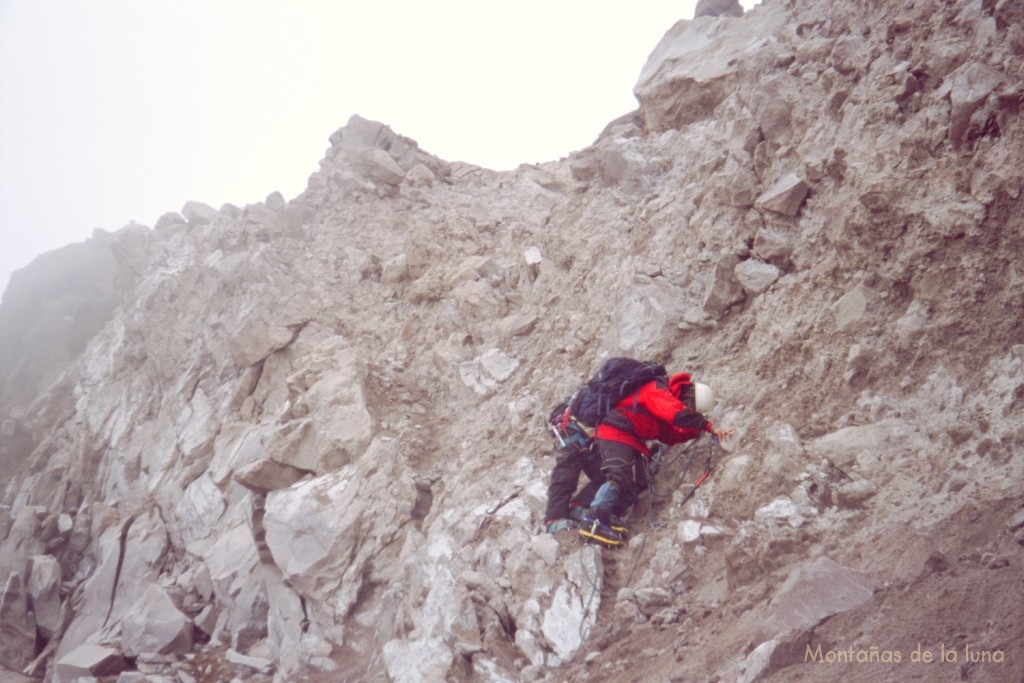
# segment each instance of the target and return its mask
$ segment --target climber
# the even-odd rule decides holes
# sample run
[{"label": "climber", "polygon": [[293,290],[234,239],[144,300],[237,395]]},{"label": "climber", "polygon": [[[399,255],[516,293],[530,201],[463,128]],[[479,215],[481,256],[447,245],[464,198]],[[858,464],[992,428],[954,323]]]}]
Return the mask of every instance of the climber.
[{"label": "climber", "polygon": [[606,479],[595,494],[591,509],[580,522],[580,536],[612,546],[622,545],[626,539],[624,531],[613,519],[613,515],[620,515],[637,500],[637,493],[646,482],[638,482],[633,474],[634,466],[641,471],[650,452],[645,441],[653,440],[672,445],[695,439],[706,432],[721,440],[729,438],[734,430],[714,427],[702,414],[714,408],[714,394],[707,385],[692,383],[689,373],[679,373],[670,377],[667,383],[662,379],[649,382],[636,392],[621,399],[599,424],[594,440],[601,457],[602,471]]},{"label": "climber", "polygon": [[[605,481],[601,468],[601,458],[591,440],[584,451],[569,444],[557,450],[556,463],[551,473],[545,517],[545,529],[550,533],[569,528],[575,528],[577,522],[591,503],[596,492]],[[575,495],[581,473],[585,473],[590,481]]]}]

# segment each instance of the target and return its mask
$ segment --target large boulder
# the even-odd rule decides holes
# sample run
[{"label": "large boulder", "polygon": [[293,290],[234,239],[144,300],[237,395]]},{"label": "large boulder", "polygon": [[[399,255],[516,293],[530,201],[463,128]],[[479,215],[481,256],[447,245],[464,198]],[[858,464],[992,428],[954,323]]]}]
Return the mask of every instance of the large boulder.
[{"label": "large boulder", "polygon": [[214,208],[204,203],[196,201],[187,201],[184,205],[181,211],[181,215],[187,220],[190,225],[196,226],[210,224],[216,217],[218,212]]},{"label": "large boulder", "polygon": [[866,475],[877,472],[884,467],[887,462],[897,460],[902,452],[912,448],[917,438],[913,425],[901,419],[891,418],[869,424],[844,427],[815,439],[808,444],[808,451],[818,457],[825,457],[841,468],[848,468],[858,465]]},{"label": "large boulder", "polygon": [[748,295],[757,295],[768,289],[781,275],[780,269],[772,264],[755,259],[748,259],[736,265],[734,272],[737,279]]},{"label": "large boulder", "polygon": [[357,354],[343,337],[330,337],[315,348],[310,362],[305,369],[289,378],[293,391],[300,394],[288,414],[294,418],[282,432],[283,442],[269,444],[271,458],[291,467],[320,474],[334,470],[362,456],[373,435],[373,421],[367,407],[363,386],[366,371]]},{"label": "large boulder", "polygon": [[736,22],[678,21],[665,35],[652,52],[642,70],[634,91],[640,103],[640,112],[649,130],[682,129],[695,122],[712,117],[717,106],[733,93],[744,72],[744,64],[756,62],[761,57],[760,52],[773,43],[773,36],[787,24],[788,16],[783,5],[762,6],[756,21],[748,21],[746,16]]},{"label": "large boulder", "polygon": [[800,209],[810,189],[806,181],[793,172],[783,177],[757,198],[754,204],[756,208],[777,213],[789,217],[796,216]]},{"label": "large boulder", "polygon": [[82,596],[77,605],[74,618],[64,634],[56,655],[59,659],[81,645],[94,642],[104,633],[104,629],[118,623],[123,615],[135,606],[159,576],[169,546],[165,527],[158,510],[136,516],[130,515],[117,526],[111,526],[95,540],[96,553],[100,560],[94,572],[83,584]]},{"label": "large boulder", "polygon": [[115,648],[92,644],[84,644],[69,652],[57,660],[55,682],[60,683],[74,683],[81,680],[94,680],[100,677],[114,676],[127,668],[127,664],[121,654]]},{"label": "large boulder", "polygon": [[637,276],[620,301],[615,316],[615,329],[618,347],[624,354],[644,358],[659,357],[669,352],[673,346],[679,323],[683,319],[689,297],[683,289],[662,277]]},{"label": "large boulder", "polygon": [[563,574],[554,591],[550,606],[543,613],[540,626],[544,639],[558,659],[551,664],[567,661],[582,645],[586,636],[595,626],[600,605],[603,582],[603,564],[601,550],[596,546],[586,546],[567,556],[562,565]]},{"label": "large boulder", "polygon": [[31,597],[37,628],[44,637],[50,638],[59,632],[61,618],[61,598],[60,594],[61,574],[61,568],[56,558],[48,555],[31,557],[31,570],[27,585],[28,593]]},{"label": "large boulder", "polygon": [[192,648],[193,623],[176,606],[164,589],[156,585],[152,585],[141,598],[125,615],[121,620],[122,630],[121,652],[130,658],[145,653],[182,655]]},{"label": "large boulder", "polygon": [[832,615],[858,607],[868,601],[881,586],[881,582],[866,573],[845,567],[825,556],[796,565],[768,604],[767,611],[761,622],[760,633],[763,639],[773,638],[789,631],[811,628]]},{"label": "large boulder", "polygon": [[392,640],[385,644],[382,650],[384,664],[390,680],[396,683],[429,683],[433,681],[446,680],[454,662],[455,654],[440,635],[432,638],[408,641]]},{"label": "large boulder", "polygon": [[285,580],[307,599],[323,603],[338,621],[345,616],[357,599],[376,555],[401,534],[403,524],[410,519],[417,496],[416,486],[395,450],[395,443],[377,441],[357,463],[268,494],[264,521],[267,545]]},{"label": "large boulder", "polygon": [[702,303],[703,309],[712,316],[722,316],[733,306],[745,300],[745,291],[737,276],[736,269],[740,262],[740,257],[732,252],[720,255],[708,277]]}]

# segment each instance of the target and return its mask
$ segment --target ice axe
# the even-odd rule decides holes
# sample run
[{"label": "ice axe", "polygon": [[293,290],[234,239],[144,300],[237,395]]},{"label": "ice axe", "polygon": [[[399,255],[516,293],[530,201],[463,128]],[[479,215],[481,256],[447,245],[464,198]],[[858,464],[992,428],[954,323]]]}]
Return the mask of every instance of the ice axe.
[{"label": "ice axe", "polygon": [[709,444],[708,453],[706,458],[704,471],[695,483],[692,488],[680,502],[677,507],[682,507],[695,493],[700,486],[705,482],[715,469],[715,467],[712,461],[713,448],[718,442],[717,436],[712,435]]}]

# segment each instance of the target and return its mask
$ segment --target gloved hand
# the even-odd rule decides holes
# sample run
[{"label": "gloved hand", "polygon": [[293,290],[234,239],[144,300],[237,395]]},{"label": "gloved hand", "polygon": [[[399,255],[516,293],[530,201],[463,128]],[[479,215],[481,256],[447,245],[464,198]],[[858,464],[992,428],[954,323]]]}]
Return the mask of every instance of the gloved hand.
[{"label": "gloved hand", "polygon": [[712,431],[713,436],[720,441],[727,439],[733,434],[735,430],[733,429],[714,428]]}]

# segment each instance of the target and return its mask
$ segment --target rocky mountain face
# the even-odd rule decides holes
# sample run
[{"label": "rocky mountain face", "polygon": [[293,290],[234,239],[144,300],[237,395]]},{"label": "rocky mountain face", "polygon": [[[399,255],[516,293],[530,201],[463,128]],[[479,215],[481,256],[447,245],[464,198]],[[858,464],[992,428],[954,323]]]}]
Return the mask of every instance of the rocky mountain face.
[{"label": "rocky mountain face", "polygon": [[[672,26],[644,65],[637,84],[638,112],[612,123],[593,145],[558,161],[500,172],[436,158],[385,125],[355,117],[332,137],[325,157],[300,196],[217,210],[192,202],[149,227],[133,226],[70,248],[96,255],[72,292],[71,250],[41,258],[15,277],[2,305],[4,507],[0,519],[0,680],[102,681],[832,681],[970,680],[1019,682],[1024,674],[1024,323],[1022,319],[1024,6],[1012,0],[869,2],[770,0],[742,16],[704,16]],[[713,385],[719,400],[711,419],[738,432],[720,446],[676,447],[629,519],[636,534],[620,551],[582,545],[572,532],[542,533],[542,516],[553,453],[543,424],[550,408],[613,354],[650,358]],[[709,454],[716,471],[684,503]]]}]

